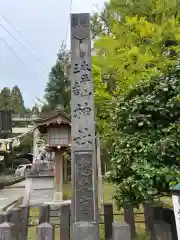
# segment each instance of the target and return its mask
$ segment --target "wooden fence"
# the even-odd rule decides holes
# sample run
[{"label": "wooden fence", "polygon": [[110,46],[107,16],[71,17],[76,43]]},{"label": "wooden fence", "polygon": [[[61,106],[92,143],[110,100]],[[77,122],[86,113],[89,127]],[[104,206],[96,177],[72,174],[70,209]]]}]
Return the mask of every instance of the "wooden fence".
[{"label": "wooden fence", "polygon": [[[177,236],[173,211],[169,209],[153,208],[149,202],[144,205],[144,213],[134,213],[133,207],[128,203],[124,208],[124,213],[120,214],[116,213],[113,213],[113,208],[112,204],[104,204],[104,214],[100,216],[100,229],[103,230],[103,235],[101,231],[101,239],[110,240],[110,239],[117,240],[121,239],[125,240],[138,239],[136,229],[136,223],[140,223],[145,224],[146,230],[148,237],[144,239],[157,240],[177,240]],[[32,224],[30,220],[30,206],[26,206],[22,205],[18,208],[12,210],[8,212],[4,212],[0,213],[0,240],[28,240],[28,227],[36,227],[36,236],[32,239],[45,240],[43,239],[50,240],[60,239],[63,240],[70,240],[70,204],[61,206],[59,210],[59,217],[57,218],[56,212],[51,211],[49,205],[43,205],[39,207],[39,215],[33,217],[37,219],[38,218],[38,223]],[[122,225],[114,221],[117,215],[122,215],[122,219],[126,223]],[[144,220],[135,221],[135,215],[137,214],[144,215]],[[60,227],[60,233],[55,237],[55,227]],[[52,217],[56,217],[56,221],[53,225],[52,221]],[[105,227],[101,228],[102,224]]]}]

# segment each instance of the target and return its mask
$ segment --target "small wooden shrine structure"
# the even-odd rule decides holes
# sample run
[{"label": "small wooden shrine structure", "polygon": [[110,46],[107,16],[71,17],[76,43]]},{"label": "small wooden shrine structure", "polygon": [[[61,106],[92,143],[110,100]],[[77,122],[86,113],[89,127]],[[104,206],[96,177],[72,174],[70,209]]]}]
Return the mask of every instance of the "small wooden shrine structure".
[{"label": "small wooden shrine structure", "polygon": [[63,178],[63,171],[65,174],[67,179],[67,160],[64,161],[63,156],[64,152],[66,151],[70,148],[71,144],[71,119],[69,115],[68,115],[64,112],[60,110],[58,110],[53,114],[52,115],[45,118],[38,120],[35,122],[36,126],[41,134],[46,134],[47,138],[46,147],[47,151],[54,152],[55,152],[55,188],[54,201],[59,201],[63,200],[63,180],[65,176]]}]

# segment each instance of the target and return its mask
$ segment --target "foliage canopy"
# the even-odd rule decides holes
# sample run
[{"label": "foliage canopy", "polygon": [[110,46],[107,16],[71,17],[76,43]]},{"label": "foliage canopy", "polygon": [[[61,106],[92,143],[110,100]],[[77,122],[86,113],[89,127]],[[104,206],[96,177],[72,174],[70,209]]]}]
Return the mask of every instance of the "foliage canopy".
[{"label": "foliage canopy", "polygon": [[117,133],[114,137],[114,144],[111,150],[112,157],[111,162],[112,170],[107,174],[110,180],[117,184],[117,189],[115,197],[119,206],[123,205],[124,201],[130,202],[137,206],[146,200],[151,200],[169,192],[169,184],[175,184],[180,178],[179,171],[180,161],[180,123],[179,119],[180,115],[180,60],[169,74],[153,78],[148,82],[143,82],[119,100],[113,123]]},{"label": "foliage canopy", "polygon": [[179,20],[180,14],[179,2],[175,0],[139,0],[141,1],[133,0],[127,1],[111,0],[110,2],[105,4],[103,11],[99,13],[95,13],[92,19],[92,30],[95,37],[94,52],[95,52],[94,63],[96,65],[100,68],[112,94],[116,96],[125,93],[133,86],[141,80],[147,80],[164,72],[167,72],[174,63],[179,52],[180,26]]},{"label": "foliage canopy", "polygon": [[47,102],[47,105],[44,105],[43,110],[44,111],[51,111],[56,108],[57,108],[58,105],[61,105],[62,109],[67,112],[71,111],[70,110],[70,84],[68,76],[69,64],[69,52],[64,48],[66,47],[62,46],[57,56],[57,60],[55,65],[53,66],[49,75],[49,80],[45,89],[45,98]]}]

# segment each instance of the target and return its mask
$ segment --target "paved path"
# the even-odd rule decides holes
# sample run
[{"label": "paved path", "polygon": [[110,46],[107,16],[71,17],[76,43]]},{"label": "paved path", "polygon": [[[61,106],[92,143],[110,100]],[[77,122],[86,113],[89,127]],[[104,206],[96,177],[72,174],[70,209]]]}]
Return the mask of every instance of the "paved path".
[{"label": "paved path", "polygon": [[25,185],[25,181],[22,181],[22,182],[9,186],[4,189],[0,190],[0,211],[1,211],[8,206],[12,204],[19,199],[23,197],[24,193]]},{"label": "paved path", "polygon": [[[31,184],[31,192],[28,192],[27,190],[27,196],[29,196],[29,203],[32,204],[43,204],[44,202],[51,201],[53,200],[54,190],[54,178],[44,177],[40,178],[33,178]],[[30,188],[26,189],[29,190],[29,189]]]},{"label": "paved path", "polygon": [[17,189],[19,188],[14,189],[12,188],[8,188],[6,189],[0,190],[0,211],[1,211],[5,208],[17,201],[19,199],[23,197],[24,189],[22,188]]},{"label": "paved path", "polygon": [[[48,178],[49,179],[38,179],[40,180],[35,179],[35,181],[31,190],[30,196],[29,200],[30,204],[41,204],[45,202],[48,202],[53,200],[54,188],[54,181]],[[9,205],[13,204],[14,202],[23,197],[24,197],[25,191],[25,181],[26,183],[25,179],[24,181],[17,183],[13,185],[9,186],[2,190],[0,190],[0,211],[1,211],[6,207]]]}]

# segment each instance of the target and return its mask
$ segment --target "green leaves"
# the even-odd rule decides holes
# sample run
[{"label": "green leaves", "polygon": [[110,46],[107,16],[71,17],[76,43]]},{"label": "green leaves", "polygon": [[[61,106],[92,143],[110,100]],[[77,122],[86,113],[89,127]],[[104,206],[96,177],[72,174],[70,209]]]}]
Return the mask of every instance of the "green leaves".
[{"label": "green leaves", "polygon": [[11,92],[12,106],[13,113],[18,114],[19,114],[23,115],[25,112],[24,100],[23,99],[22,94],[18,86],[14,86]]},{"label": "green leaves", "polygon": [[3,110],[12,110],[12,103],[11,94],[11,90],[9,88],[5,87],[1,90],[0,95],[0,109]]},{"label": "green leaves", "polygon": [[[173,65],[179,54],[180,27],[179,20],[179,4],[177,1],[163,0],[162,1],[156,0],[127,1],[111,0],[110,3],[105,5],[104,10],[100,13],[95,13],[92,23],[92,27],[97,37],[95,40],[94,49],[95,51],[94,62],[103,72],[107,79],[107,83],[110,87],[112,96],[122,95],[127,92],[141,80],[147,81],[153,77],[167,72]],[[107,18],[103,18],[104,14],[108,16]]]},{"label": "green leaves", "polygon": [[108,174],[108,179],[117,185],[117,189],[115,198],[119,207],[122,206],[125,200],[130,202],[137,206],[147,200],[152,200],[156,197],[169,193],[169,185],[176,183],[180,180],[179,168],[180,164],[180,123],[179,119],[180,115],[180,106],[178,98],[180,91],[180,80],[179,65],[176,65],[168,75],[154,78],[147,82],[142,82],[123,97],[119,99],[118,107],[115,113],[116,118],[113,127],[115,132],[118,129],[111,151],[112,158],[111,163],[112,170]]},{"label": "green leaves", "polygon": [[24,101],[22,95],[22,94],[18,86],[14,86],[12,89],[12,90],[7,87],[5,87],[1,90],[0,95],[0,110],[10,110],[15,114],[19,114],[23,115],[24,114],[26,110],[24,105]]},{"label": "green leaves", "polygon": [[50,109],[54,109],[58,106],[56,105],[61,105],[64,111],[70,112],[70,83],[67,77],[66,78],[66,73],[68,76],[69,72],[69,61],[70,61],[69,57],[69,52],[67,52],[63,45],[58,54],[57,59],[55,66],[53,66],[49,76],[49,80],[45,89],[45,98],[48,104],[48,107],[44,106],[43,110]]}]

